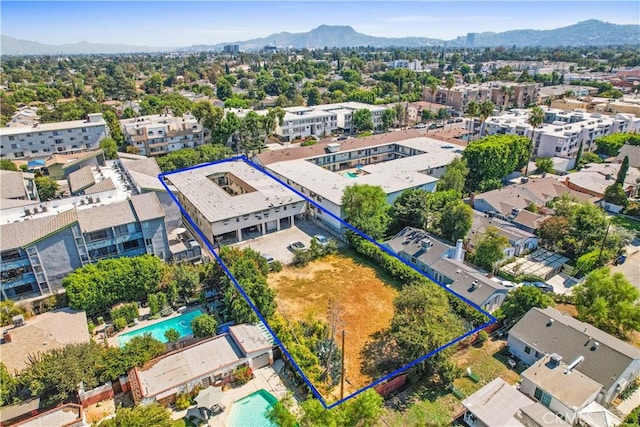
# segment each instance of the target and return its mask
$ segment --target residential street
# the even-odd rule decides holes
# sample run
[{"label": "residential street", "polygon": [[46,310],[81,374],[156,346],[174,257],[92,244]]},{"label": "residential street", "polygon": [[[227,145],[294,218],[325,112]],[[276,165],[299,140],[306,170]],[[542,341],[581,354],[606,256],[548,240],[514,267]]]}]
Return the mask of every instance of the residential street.
[{"label": "residential street", "polygon": [[634,286],[640,290],[640,238],[635,238],[626,248],[628,258],[624,264],[616,266],[612,266],[612,272],[622,272]]}]

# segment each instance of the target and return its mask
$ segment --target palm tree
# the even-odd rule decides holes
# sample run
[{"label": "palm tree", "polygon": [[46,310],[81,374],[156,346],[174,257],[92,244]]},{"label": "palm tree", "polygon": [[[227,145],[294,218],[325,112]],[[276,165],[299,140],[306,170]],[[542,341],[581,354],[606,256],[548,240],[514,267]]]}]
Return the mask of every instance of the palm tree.
[{"label": "palm tree", "polygon": [[532,128],[531,139],[531,144],[527,164],[525,170],[525,178],[528,173],[528,169],[529,161],[531,157],[534,144],[534,130],[538,127],[544,122],[544,118],[545,114],[543,109],[538,106],[534,106],[530,111],[529,116],[527,122]]},{"label": "palm tree", "polygon": [[479,107],[480,108],[481,126],[481,131],[480,133],[482,134],[484,130],[484,124],[487,118],[492,115],[495,108],[495,106],[492,101],[488,100],[482,102]]},{"label": "palm tree", "polygon": [[451,73],[446,76],[445,83],[446,88],[447,86],[447,100],[444,104],[449,105],[450,101],[450,93],[451,89],[455,86],[455,80],[454,75]]},{"label": "palm tree", "polygon": [[500,87],[500,91],[502,94],[502,109],[504,110],[508,108],[509,101],[514,94],[514,90],[511,86],[503,85]]},{"label": "palm tree", "polygon": [[438,91],[439,87],[438,83],[434,80],[435,81],[431,81],[428,86],[429,87],[429,91],[431,95],[431,102],[435,102],[436,98],[436,95]]},{"label": "palm tree", "polygon": [[480,116],[480,105],[477,101],[473,100],[473,101],[469,102],[467,106],[466,112],[469,117],[471,117],[470,128],[471,136],[475,135],[474,134],[475,128],[475,118]]}]

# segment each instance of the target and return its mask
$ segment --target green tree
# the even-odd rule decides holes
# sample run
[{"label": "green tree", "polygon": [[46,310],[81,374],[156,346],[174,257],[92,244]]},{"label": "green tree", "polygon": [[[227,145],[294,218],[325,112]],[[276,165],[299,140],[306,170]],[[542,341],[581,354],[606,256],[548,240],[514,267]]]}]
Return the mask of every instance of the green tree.
[{"label": "green tree", "polygon": [[118,157],[117,150],[117,144],[112,138],[108,137],[100,140],[100,148],[104,151],[106,159],[115,159]]},{"label": "green tree", "polygon": [[553,160],[550,158],[538,158],[535,163],[536,165],[536,172],[539,173],[551,173],[554,171],[554,167]]},{"label": "green tree", "polygon": [[495,263],[503,259],[505,255],[504,250],[509,246],[509,242],[507,238],[501,234],[499,230],[495,227],[489,226],[474,246],[475,251],[474,255],[475,263],[493,272]]},{"label": "green tree", "polygon": [[11,160],[7,159],[0,159],[0,170],[17,171],[19,171],[17,167]]},{"label": "green tree", "polygon": [[167,341],[171,343],[175,343],[179,341],[180,339],[180,334],[176,329],[172,328],[169,329],[164,332],[164,336],[167,340]]},{"label": "green tree", "polygon": [[597,153],[612,157],[617,155],[620,149],[625,144],[636,145],[640,145],[640,135],[629,133],[616,133],[596,139]]},{"label": "green tree", "polygon": [[496,317],[506,319],[508,324],[517,321],[532,308],[537,307],[543,309],[554,305],[554,301],[550,296],[543,293],[537,288],[533,286],[521,286],[508,293],[498,312],[495,313]]},{"label": "green tree", "polygon": [[582,160],[583,154],[583,141],[581,138],[578,151],[576,155],[575,168],[579,168],[580,165]]},{"label": "green tree", "polygon": [[12,324],[14,316],[18,315],[22,315],[26,318],[30,317],[30,312],[25,308],[29,306],[25,306],[23,302],[22,304],[17,304],[12,300],[4,299],[6,300],[0,301],[0,326],[4,326]]},{"label": "green tree", "polygon": [[191,322],[191,328],[193,332],[194,337],[202,338],[215,335],[217,326],[217,322],[213,316],[205,314],[203,314],[194,318]]},{"label": "green tree", "polygon": [[473,136],[475,133],[475,118],[481,115],[480,105],[477,101],[473,100],[467,104],[466,114],[472,119],[469,121],[470,125],[470,131]]},{"label": "green tree", "polygon": [[100,425],[106,427],[146,427],[150,426],[159,427],[171,427],[175,425],[171,418],[169,410],[163,406],[155,403],[146,405],[139,405],[132,408],[121,407],[116,410],[116,416],[110,419],[101,421]]},{"label": "green tree", "polygon": [[396,232],[407,226],[424,229],[427,229],[429,191],[421,189],[410,189],[403,192],[394,202],[391,212],[393,219],[393,230]]},{"label": "green tree", "polygon": [[455,201],[447,204],[444,209],[440,223],[440,229],[443,236],[451,242],[455,242],[459,239],[463,239],[472,226],[473,218],[473,209],[465,203],[461,201]]},{"label": "green tree", "polygon": [[164,86],[164,80],[161,74],[155,73],[148,79],[144,81],[143,85],[144,89],[147,94],[161,94]]},{"label": "green tree", "polygon": [[437,190],[440,191],[453,190],[461,194],[463,193],[466,179],[469,173],[469,169],[464,158],[456,157],[447,167],[445,172],[438,181],[437,186]]},{"label": "green tree", "polygon": [[386,195],[382,187],[365,184],[361,185],[355,184],[346,188],[342,197],[342,207],[345,218],[350,224],[376,240],[383,239],[390,221],[389,213],[390,207],[387,203]]},{"label": "green tree", "polygon": [[616,183],[621,185],[624,186],[625,181],[626,177],[629,167],[629,157],[625,155],[617,175],[616,182]]},{"label": "green tree", "polygon": [[317,87],[313,87],[308,90],[307,99],[307,105],[310,106],[318,105],[322,103],[322,98],[319,90]]},{"label": "green tree", "polygon": [[616,183],[606,188],[604,196],[605,201],[611,203],[618,205],[626,206],[628,203],[627,195],[624,190],[622,185],[620,183]]},{"label": "green tree", "polygon": [[578,311],[578,318],[608,332],[618,335],[626,335],[632,331],[640,329],[640,305],[638,301],[640,297],[640,292],[620,273],[611,274],[610,268],[602,268],[589,274],[585,280],[574,289],[575,304]]},{"label": "green tree", "polygon": [[490,100],[486,100],[481,103],[479,107],[480,107],[481,129],[481,133],[484,132],[484,123],[488,117],[492,115],[495,108],[495,105]]},{"label": "green tree", "polygon": [[4,364],[5,363],[0,362],[0,406],[3,406],[12,403],[12,397],[16,393],[18,384],[18,380],[12,375],[10,373]]},{"label": "green tree", "polygon": [[390,108],[385,110],[382,113],[382,119],[383,127],[385,131],[389,129],[389,128],[394,122],[396,117],[395,110]]},{"label": "green tree", "polygon": [[216,95],[220,100],[225,101],[229,98],[233,96],[233,89],[231,83],[224,77],[219,77],[216,82]]},{"label": "green tree", "polygon": [[374,127],[373,123],[372,114],[369,109],[364,108],[359,110],[358,110],[353,113],[353,125],[357,133],[358,132],[371,131]]},{"label": "green tree", "polygon": [[49,177],[45,176],[40,176],[35,178],[35,183],[38,193],[39,197],[41,201],[46,201],[54,198],[58,191],[59,187],[58,183],[53,179]]}]

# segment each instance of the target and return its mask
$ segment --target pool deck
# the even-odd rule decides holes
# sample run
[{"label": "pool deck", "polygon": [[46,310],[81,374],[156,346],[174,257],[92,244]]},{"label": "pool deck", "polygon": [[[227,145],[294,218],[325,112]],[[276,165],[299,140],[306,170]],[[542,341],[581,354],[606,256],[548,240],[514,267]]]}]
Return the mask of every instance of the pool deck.
[{"label": "pool deck", "polygon": [[[149,320],[142,320],[138,322],[135,326],[126,328],[108,339],[109,346],[119,347],[118,340],[118,336],[141,329],[148,326],[153,325],[184,314],[189,313],[196,310],[199,310],[206,314],[207,311],[205,307],[199,306],[195,306],[191,307],[188,307],[186,311],[180,313],[175,310],[171,315],[163,317],[162,316],[157,319]],[[141,317],[149,314],[149,307],[139,308],[139,313]]]},{"label": "pool deck", "polygon": [[[221,403],[225,407],[225,411],[215,416],[211,417],[208,421],[208,426],[217,427],[226,426],[234,402],[259,390],[264,389],[273,395],[279,400],[283,398],[287,393],[287,389],[280,378],[278,374],[283,365],[282,360],[276,360],[273,366],[267,366],[254,371],[254,378],[250,381],[242,386],[230,389],[224,392],[222,396]],[[183,411],[176,411],[172,413],[172,419],[178,419],[190,415],[200,416],[198,410],[195,406]]]}]

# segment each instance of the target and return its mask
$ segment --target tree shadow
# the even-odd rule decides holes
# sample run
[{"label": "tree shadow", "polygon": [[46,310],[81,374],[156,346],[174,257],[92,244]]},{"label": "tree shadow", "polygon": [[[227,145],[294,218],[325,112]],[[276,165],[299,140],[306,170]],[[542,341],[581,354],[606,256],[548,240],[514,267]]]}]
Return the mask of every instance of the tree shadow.
[{"label": "tree shadow", "polygon": [[391,336],[388,330],[383,330],[373,334],[363,347],[361,351],[362,360],[361,367],[361,372],[366,375],[372,378],[379,378],[402,366],[399,354],[399,350],[395,341]]}]

